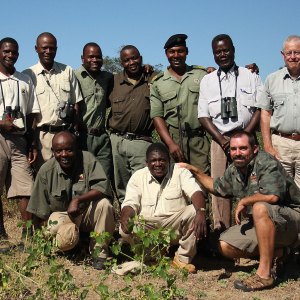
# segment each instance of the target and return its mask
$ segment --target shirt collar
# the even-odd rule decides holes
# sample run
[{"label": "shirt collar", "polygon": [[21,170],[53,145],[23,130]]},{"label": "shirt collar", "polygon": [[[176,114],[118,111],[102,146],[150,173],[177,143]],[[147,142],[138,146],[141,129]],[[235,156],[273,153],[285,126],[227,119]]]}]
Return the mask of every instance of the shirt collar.
[{"label": "shirt collar", "polygon": [[[295,80],[290,76],[290,74],[288,70],[287,67],[283,67],[285,68],[282,68],[282,72],[283,78],[284,80],[288,78],[293,79],[291,80]],[[296,80],[300,80],[300,76],[299,75],[296,79]]]},{"label": "shirt collar", "polygon": [[[124,71],[120,73],[120,84],[124,84],[126,83],[133,84],[128,80],[128,76],[127,76],[125,71],[123,70]],[[140,81],[144,81],[145,80],[145,76],[144,73],[142,73],[140,78],[137,81],[138,84]]]},{"label": "shirt collar", "polygon": [[[164,75],[163,80],[167,80],[171,78],[175,78],[174,77],[169,70],[170,66],[169,65],[165,71],[164,70]],[[186,77],[186,74],[190,74],[190,72],[194,69],[190,66],[186,65],[186,69],[185,73],[182,77],[182,79],[185,75]]]},{"label": "shirt collar", "polygon": [[60,69],[57,63],[55,61],[54,63],[51,70],[49,71],[44,68],[40,62],[41,61],[38,61],[37,68],[37,73],[38,75],[43,73],[44,69],[46,73],[50,72],[54,72],[56,73],[60,71]]},{"label": "shirt collar", "polygon": [[[236,64],[234,64],[226,74],[223,70],[219,69],[221,70],[220,79],[221,80],[222,80],[226,77],[233,76],[231,77],[235,77],[234,69],[235,69]],[[215,71],[218,72],[218,70]]]}]

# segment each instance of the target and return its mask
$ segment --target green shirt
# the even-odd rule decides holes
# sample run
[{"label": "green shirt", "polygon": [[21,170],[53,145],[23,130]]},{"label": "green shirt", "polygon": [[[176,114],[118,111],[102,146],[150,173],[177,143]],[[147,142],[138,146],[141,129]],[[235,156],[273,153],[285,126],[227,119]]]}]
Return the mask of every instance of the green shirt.
[{"label": "green shirt", "polygon": [[105,125],[106,109],[109,105],[108,97],[112,84],[113,75],[110,73],[105,71],[101,71],[94,79],[82,65],[78,70],[75,71],[75,74],[80,84],[80,86],[84,99],[84,103],[81,104],[79,112],[84,124],[87,128],[94,128],[105,129]]},{"label": "green shirt", "polygon": [[197,114],[198,106],[199,89],[201,80],[207,73],[202,67],[192,66],[186,66],[186,72],[182,77],[180,81],[176,78],[167,70],[157,76],[152,82],[150,90],[151,114],[151,118],[157,117],[161,117],[165,119],[166,123],[178,129],[177,105],[181,105],[182,123],[185,127],[184,129],[196,129],[200,128],[200,125]]},{"label": "green shirt", "polygon": [[[69,204],[73,197],[84,194],[91,190],[97,190],[108,197],[112,196],[109,184],[101,165],[90,152],[80,151],[76,158],[76,163],[73,174],[72,176],[67,175],[61,168],[59,164],[54,157],[47,161],[40,169],[37,175],[27,209],[27,210],[42,219],[47,219],[52,212],[61,211],[67,211]],[[81,207],[82,209],[88,206],[88,203],[84,203]]]},{"label": "green shirt", "polygon": [[233,197],[239,200],[243,198],[254,194],[258,192],[265,195],[275,195],[279,197],[279,201],[278,204],[288,206],[292,208],[300,208],[300,190],[297,186],[294,181],[286,172],[279,161],[269,154],[263,151],[259,151],[257,155],[252,160],[248,166],[248,174],[244,177],[232,163],[226,170],[223,177],[217,178],[214,181],[214,189],[220,196],[228,198]]}]

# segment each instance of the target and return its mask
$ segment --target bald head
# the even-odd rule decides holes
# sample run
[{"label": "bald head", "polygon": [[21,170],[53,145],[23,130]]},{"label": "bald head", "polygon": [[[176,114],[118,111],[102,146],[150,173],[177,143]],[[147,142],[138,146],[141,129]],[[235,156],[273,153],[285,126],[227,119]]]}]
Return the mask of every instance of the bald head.
[{"label": "bald head", "polygon": [[39,40],[45,38],[43,37],[47,37],[53,39],[57,45],[57,41],[56,38],[52,33],[48,32],[44,32],[40,34],[39,34],[36,40],[36,45],[38,44]]}]

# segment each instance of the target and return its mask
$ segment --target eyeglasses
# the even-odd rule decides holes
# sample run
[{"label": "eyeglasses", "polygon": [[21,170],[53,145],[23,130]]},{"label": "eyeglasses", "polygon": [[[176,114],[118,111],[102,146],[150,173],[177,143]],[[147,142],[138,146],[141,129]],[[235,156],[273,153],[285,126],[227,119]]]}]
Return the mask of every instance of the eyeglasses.
[{"label": "eyeglasses", "polygon": [[288,51],[286,52],[282,51],[282,53],[287,57],[291,57],[294,53],[294,56],[299,57],[300,57],[300,51]]}]

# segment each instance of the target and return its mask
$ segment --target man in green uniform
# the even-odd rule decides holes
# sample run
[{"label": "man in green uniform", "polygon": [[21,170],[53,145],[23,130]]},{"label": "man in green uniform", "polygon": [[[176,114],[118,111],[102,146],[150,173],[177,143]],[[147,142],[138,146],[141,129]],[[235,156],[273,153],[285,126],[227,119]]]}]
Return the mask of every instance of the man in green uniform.
[{"label": "man in green uniform", "polygon": [[[283,256],[283,247],[295,247],[299,241],[300,233],[300,191],[293,179],[288,175],[278,160],[266,152],[258,151],[254,136],[242,130],[232,135],[230,139],[230,155],[233,162],[226,170],[223,177],[211,178],[195,167],[184,163],[179,164],[193,172],[196,178],[210,193],[219,196],[239,200],[235,212],[235,218],[237,225],[231,227],[221,234],[219,246],[222,255],[231,258],[250,258],[259,256],[259,266],[255,274],[242,281],[238,281],[234,283],[235,288],[247,291],[266,289],[274,286],[274,280],[271,273],[272,262],[274,258]],[[249,217],[241,223],[241,215]]]},{"label": "man in green uniform", "polygon": [[169,38],[164,47],[167,58],[170,64],[167,70],[155,77],[151,85],[151,118],[153,118],[154,125],[162,140],[168,147],[171,154],[176,161],[186,161],[202,169],[207,173],[209,172],[209,141],[205,133],[198,120],[197,111],[197,107],[199,92],[199,85],[201,80],[207,73],[204,68],[197,66],[189,66],[185,63],[188,52],[185,39],[188,37],[184,34],[176,34]]},{"label": "man in green uniform", "polygon": [[[75,247],[79,240],[79,231],[88,232],[93,231],[98,233],[109,232],[112,236],[115,226],[113,208],[110,202],[107,198],[111,196],[110,186],[103,170],[100,164],[91,153],[78,150],[75,136],[65,130],[56,134],[52,141],[52,149],[54,157],[47,161],[40,169],[37,175],[27,210],[35,215],[37,220],[37,225],[40,225],[44,221],[48,220],[48,227],[50,232],[57,240],[59,249],[63,251],[69,250]],[[100,251],[98,257],[94,258],[93,265],[95,269],[102,269],[108,253],[107,244],[103,245],[96,244],[92,239],[90,245],[90,251],[97,247]]]},{"label": "man in green uniform", "polygon": [[102,71],[101,69],[103,62],[102,52],[100,46],[95,43],[87,43],[83,49],[83,53],[81,57],[82,61],[82,66],[74,72],[79,82],[84,101],[79,102],[80,123],[78,128],[80,133],[80,146],[82,150],[86,150],[92,153],[98,159],[101,164],[108,179],[112,180],[113,171],[112,168],[112,161],[111,146],[109,136],[105,129],[105,125],[106,109],[109,105],[108,101],[108,97],[113,81],[113,76],[110,72]]},{"label": "man in green uniform", "polygon": [[109,126],[113,157],[115,186],[119,202],[123,202],[125,195],[126,186],[132,174],[145,166],[145,155],[148,147],[152,141],[151,137],[153,126],[150,116],[150,96],[149,85],[155,73],[149,74],[144,71],[142,64],[142,57],[136,47],[131,45],[126,45],[120,52],[120,58],[124,71],[115,75],[114,80],[113,89],[109,97],[111,104],[111,113],[109,119]]}]

